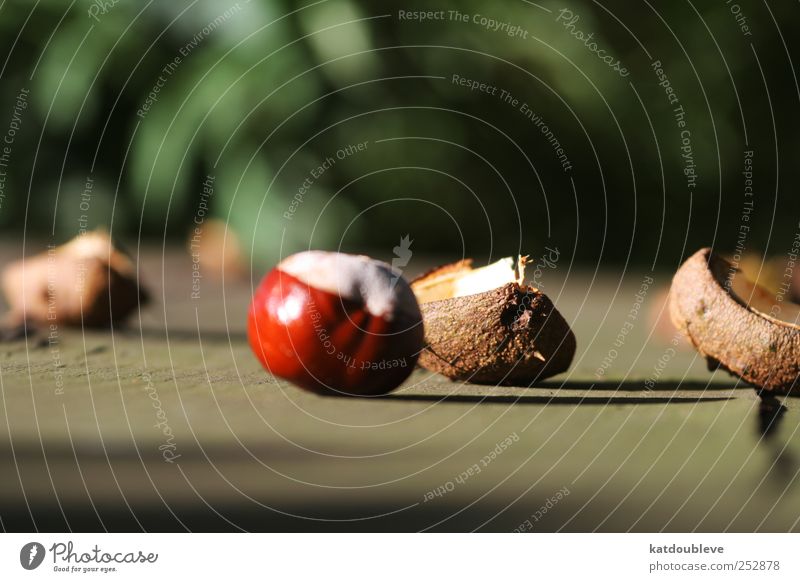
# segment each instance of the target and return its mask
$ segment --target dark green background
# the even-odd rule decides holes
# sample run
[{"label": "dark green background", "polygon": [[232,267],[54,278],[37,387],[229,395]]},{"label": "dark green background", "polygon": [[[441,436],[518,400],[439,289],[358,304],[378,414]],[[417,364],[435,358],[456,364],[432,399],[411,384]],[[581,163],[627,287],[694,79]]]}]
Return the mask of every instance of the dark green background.
[{"label": "dark green background", "polygon": [[[743,201],[743,150],[754,150],[755,205],[746,250],[782,254],[791,244],[798,218],[796,115],[799,93],[793,63],[798,23],[793,3],[739,2],[752,35],[744,36],[726,2],[539,2],[379,2],[332,0],[319,2],[239,1],[118,2],[94,20],[88,15],[92,2],[7,0],[0,9],[1,86],[0,129],[7,127],[19,89],[30,88],[30,104],[14,146],[0,222],[4,232],[28,231],[62,240],[78,233],[80,193],[88,175],[96,182],[89,217],[91,225],[111,225],[118,235],[185,239],[194,219],[205,174],[217,177],[212,213],[232,226],[258,259],[267,261],[308,246],[389,253],[402,235],[410,233],[416,251],[483,256],[523,251],[537,254],[548,243],[579,262],[657,264],[670,269],[686,254],[709,243],[728,252],[736,247]],[[542,116],[567,151],[574,170],[565,174],[544,136],[512,106],[449,82],[454,73],[507,89]],[[650,63],[660,59],[685,109],[699,177],[695,191],[686,191],[678,129]],[[527,40],[489,31],[474,23],[401,21],[397,10],[454,8],[518,25],[529,32]],[[370,141],[368,151],[338,163],[314,184],[291,223],[281,217],[311,168],[347,144]],[[577,25],[630,70],[628,78],[619,77],[555,21],[561,7],[581,16]],[[229,17],[201,40],[169,78],[144,120],[136,116],[163,69],[201,30],[227,11]],[[376,144],[376,139],[419,137]]]}]

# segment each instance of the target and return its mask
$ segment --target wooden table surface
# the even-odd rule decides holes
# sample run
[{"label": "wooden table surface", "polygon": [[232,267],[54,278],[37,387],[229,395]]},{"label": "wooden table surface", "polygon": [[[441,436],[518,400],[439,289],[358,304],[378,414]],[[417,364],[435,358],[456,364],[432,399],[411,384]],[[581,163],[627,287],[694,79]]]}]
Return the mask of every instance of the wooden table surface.
[{"label": "wooden table surface", "polygon": [[[51,342],[41,335],[0,345],[0,519],[6,530],[230,530],[271,531],[275,530],[606,531],[800,531],[800,444],[798,399],[786,398],[784,414],[764,413],[754,392],[720,371],[712,374],[694,352],[654,332],[653,313],[658,312],[670,275],[617,270],[552,272],[542,282],[578,337],[578,351],[571,371],[532,387],[491,387],[454,383],[419,369],[401,389],[383,398],[353,399],[314,396],[270,377],[262,370],[247,346],[244,326],[251,284],[203,278],[199,299],[191,299],[192,258],[180,250],[142,252],[141,267],[156,300],[125,328],[109,333],[59,329]],[[646,276],[655,278],[631,329],[618,348],[614,345]],[[6,244],[0,265],[20,251]],[[613,360],[602,378],[595,373],[605,358]]]}]

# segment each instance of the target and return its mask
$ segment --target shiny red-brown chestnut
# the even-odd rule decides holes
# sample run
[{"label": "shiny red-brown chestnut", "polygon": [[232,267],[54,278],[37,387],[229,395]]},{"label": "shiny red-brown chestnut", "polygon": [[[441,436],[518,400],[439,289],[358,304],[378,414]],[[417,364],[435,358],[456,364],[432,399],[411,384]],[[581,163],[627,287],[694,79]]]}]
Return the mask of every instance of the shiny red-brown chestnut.
[{"label": "shiny red-brown chestnut", "polygon": [[385,394],[400,385],[412,372],[424,342],[422,317],[418,303],[407,282],[390,265],[367,257],[320,251],[308,251],[288,257],[265,277],[256,291],[249,311],[248,334],[251,348],[268,371],[301,387],[315,392],[365,396]]}]

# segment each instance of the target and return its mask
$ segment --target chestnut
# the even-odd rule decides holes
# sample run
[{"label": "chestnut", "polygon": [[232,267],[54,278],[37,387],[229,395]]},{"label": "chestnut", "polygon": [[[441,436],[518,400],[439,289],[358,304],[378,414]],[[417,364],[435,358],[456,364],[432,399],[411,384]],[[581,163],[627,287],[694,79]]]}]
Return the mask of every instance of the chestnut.
[{"label": "chestnut", "polygon": [[254,294],[248,317],[248,335],[251,348],[268,372],[313,392],[363,396],[387,394],[406,380],[413,370],[423,346],[424,332],[420,307],[408,283],[389,264],[366,257],[334,252],[306,251],[286,258],[264,278]]},{"label": "chestnut", "polygon": [[116,246],[106,231],[99,230],[79,235],[67,243],[35,256],[23,258],[6,266],[0,275],[0,286],[11,311],[6,318],[13,326],[26,322],[49,330],[53,325],[102,328],[125,321],[138,309],[149,302],[149,294],[137,278],[137,266],[130,257]]}]

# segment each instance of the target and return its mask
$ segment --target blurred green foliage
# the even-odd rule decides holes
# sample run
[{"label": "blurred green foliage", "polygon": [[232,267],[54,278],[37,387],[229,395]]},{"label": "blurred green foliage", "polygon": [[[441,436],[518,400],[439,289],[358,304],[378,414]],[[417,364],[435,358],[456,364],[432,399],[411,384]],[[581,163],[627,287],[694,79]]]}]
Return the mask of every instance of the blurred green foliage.
[{"label": "blurred green foliage", "polygon": [[[743,6],[752,34],[746,36],[725,2],[613,3],[444,0],[432,6],[424,2],[329,0],[300,3],[276,0],[108,1],[6,0],[0,8],[1,84],[0,133],[11,119],[20,89],[30,89],[30,102],[12,146],[0,216],[4,232],[27,231],[64,238],[75,235],[82,217],[131,237],[183,241],[194,224],[206,175],[214,175],[213,214],[233,227],[256,259],[267,261],[305,247],[389,252],[403,234],[410,234],[417,252],[494,256],[557,246],[569,261],[672,265],[702,244],[734,249],[742,229],[744,150],[754,150],[754,209],[746,239],[747,250],[785,252],[798,226],[800,202],[794,192],[797,150],[794,129],[799,96],[792,61],[799,19],[791,3]],[[685,111],[698,178],[695,189],[687,188],[680,132],[671,106],[651,64],[659,59]],[[562,7],[580,17],[573,24],[628,67],[628,78],[614,72],[558,19]],[[565,172],[545,134],[520,111],[521,102],[540,115],[568,156],[572,169]],[[458,10],[470,19],[421,22],[400,18],[399,10]],[[471,18],[478,14],[522,28],[527,39],[487,28]],[[454,74],[499,88],[493,96],[452,83]],[[366,150],[338,159],[335,152],[364,141]],[[329,157],[336,161],[316,178],[311,173]],[[518,104],[501,99],[499,90],[509,91]],[[302,199],[287,219],[295,195]]]}]

